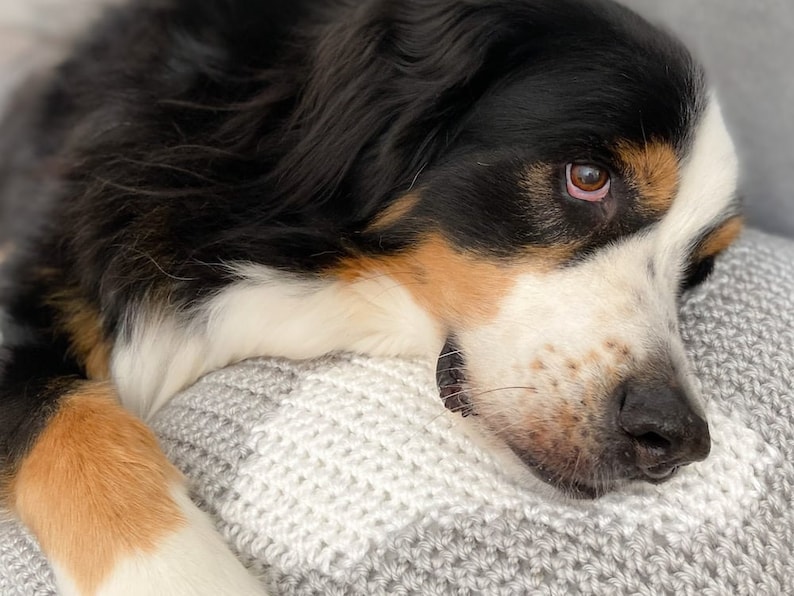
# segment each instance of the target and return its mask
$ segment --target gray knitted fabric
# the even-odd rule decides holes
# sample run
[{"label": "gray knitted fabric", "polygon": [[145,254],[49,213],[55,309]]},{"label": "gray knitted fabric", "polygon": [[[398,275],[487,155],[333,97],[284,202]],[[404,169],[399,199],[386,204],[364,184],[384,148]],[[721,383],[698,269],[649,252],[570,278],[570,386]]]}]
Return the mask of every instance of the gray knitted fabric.
[{"label": "gray knitted fabric", "polygon": [[[268,360],[249,361],[207,376],[161,412],[154,425],[168,454],[192,479],[196,500],[217,517],[219,529],[246,564],[266,572],[275,591],[284,594],[599,594],[773,595],[794,593],[794,395],[794,243],[749,231],[720,263],[711,281],[691,295],[683,309],[683,330],[709,406],[714,443],[711,457],[661,486],[637,485],[593,502],[569,502],[527,487],[454,415],[441,408],[430,368],[414,362],[339,356],[303,363]],[[0,523],[0,595],[52,594],[50,575],[32,540],[12,522]]]}]

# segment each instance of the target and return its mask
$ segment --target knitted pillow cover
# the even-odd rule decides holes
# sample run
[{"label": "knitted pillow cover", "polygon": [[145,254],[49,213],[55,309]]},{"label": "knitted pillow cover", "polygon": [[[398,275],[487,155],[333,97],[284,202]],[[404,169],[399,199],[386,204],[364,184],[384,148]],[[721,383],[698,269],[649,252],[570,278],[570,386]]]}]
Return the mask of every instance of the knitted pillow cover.
[{"label": "knitted pillow cover", "polygon": [[[213,515],[232,548],[279,594],[496,594],[646,594],[794,594],[794,243],[751,231],[722,259],[710,281],[689,296],[682,309],[684,336],[708,405],[713,441],[712,455],[662,486],[639,484],[595,501],[568,501],[539,486],[520,481],[506,460],[494,454],[461,418],[445,410],[437,396],[432,369],[420,363],[342,355],[301,363],[270,359],[248,361],[208,375],[162,410],[153,424],[167,453],[192,481],[196,500]],[[54,594],[50,573],[33,540],[13,521],[0,522],[0,595]]]}]

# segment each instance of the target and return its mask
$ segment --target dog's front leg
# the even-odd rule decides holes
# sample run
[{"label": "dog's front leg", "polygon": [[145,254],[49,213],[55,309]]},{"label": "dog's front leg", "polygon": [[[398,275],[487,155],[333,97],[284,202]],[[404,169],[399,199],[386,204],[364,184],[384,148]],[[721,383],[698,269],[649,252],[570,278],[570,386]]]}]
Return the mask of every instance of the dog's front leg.
[{"label": "dog's front leg", "polygon": [[[265,590],[228,549],[205,514],[190,501],[182,477],[163,455],[152,432],[140,421],[120,407],[110,383],[63,378],[46,380],[37,391],[58,393],[41,402],[48,404],[25,452],[5,465],[8,505],[33,532],[53,566],[60,591],[63,595],[262,596]],[[33,385],[3,387],[3,392],[36,390]],[[20,399],[31,400],[31,395],[19,395]]]}]

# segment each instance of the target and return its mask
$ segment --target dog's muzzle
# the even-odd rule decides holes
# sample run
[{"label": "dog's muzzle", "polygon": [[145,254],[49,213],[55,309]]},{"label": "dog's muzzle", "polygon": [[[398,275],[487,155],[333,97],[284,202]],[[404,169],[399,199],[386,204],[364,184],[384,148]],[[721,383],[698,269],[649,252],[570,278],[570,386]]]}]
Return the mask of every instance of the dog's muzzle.
[{"label": "dog's muzzle", "polygon": [[[536,427],[519,425],[501,418],[489,425],[488,413],[480,410],[483,397],[487,400],[492,391],[478,391],[467,379],[466,358],[453,340],[449,340],[439,357],[436,374],[440,395],[447,408],[464,416],[480,415],[485,426],[494,429],[523,462],[540,478],[572,496],[592,498],[605,493],[624,481],[641,480],[656,484],[669,480],[683,466],[705,459],[710,452],[711,442],[708,424],[676,377],[675,369],[662,359],[623,379],[613,391],[586,404],[574,396],[547,396],[538,402],[540,424]],[[530,408],[527,419],[534,419]],[[498,428],[507,428],[508,432],[499,432]]]}]

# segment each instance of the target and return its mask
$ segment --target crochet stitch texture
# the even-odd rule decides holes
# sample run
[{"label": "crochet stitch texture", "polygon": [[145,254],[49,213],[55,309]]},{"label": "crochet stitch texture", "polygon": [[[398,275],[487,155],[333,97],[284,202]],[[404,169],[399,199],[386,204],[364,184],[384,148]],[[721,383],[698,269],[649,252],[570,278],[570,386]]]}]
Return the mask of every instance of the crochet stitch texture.
[{"label": "crochet stitch texture", "polygon": [[[178,397],[152,421],[167,453],[191,480],[196,500],[217,519],[219,529],[241,558],[264,576],[278,594],[472,594],[616,594],[769,595],[794,593],[794,286],[794,243],[750,231],[719,263],[712,280],[690,295],[682,309],[682,330],[708,405],[713,441],[712,455],[662,486],[637,484],[595,501],[570,501],[521,476],[459,417],[445,410],[438,399],[431,367],[415,362],[340,355],[304,363],[269,359],[248,361],[209,375]],[[0,595],[54,595],[50,571],[29,535],[13,521],[0,521]]]}]

